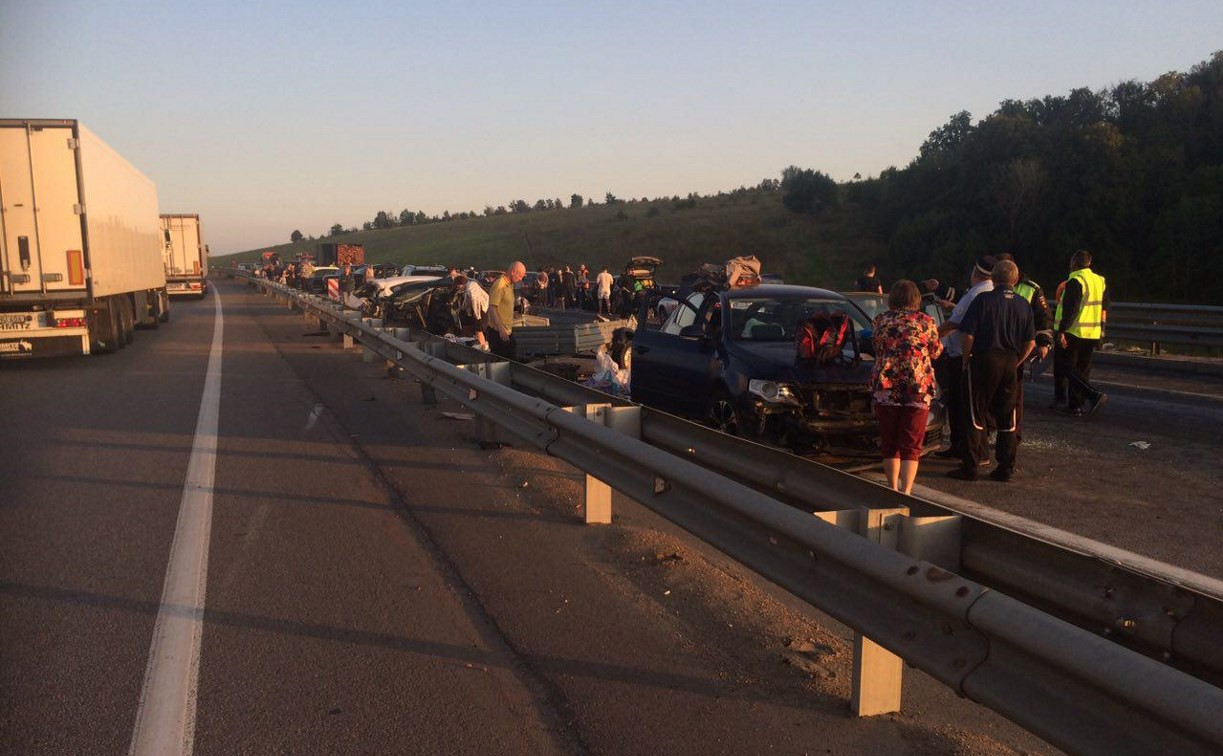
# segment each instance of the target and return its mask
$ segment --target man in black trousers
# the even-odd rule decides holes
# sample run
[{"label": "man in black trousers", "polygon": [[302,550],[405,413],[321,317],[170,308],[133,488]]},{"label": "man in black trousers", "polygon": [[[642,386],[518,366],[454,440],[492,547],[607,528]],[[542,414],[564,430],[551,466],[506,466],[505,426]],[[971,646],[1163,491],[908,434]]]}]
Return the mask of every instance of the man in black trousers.
[{"label": "man in black trousers", "polygon": [[961,467],[951,471],[948,476],[966,480],[976,480],[979,463],[989,458],[988,434],[990,426],[997,429],[995,449],[997,465],[989,477],[1002,482],[1010,481],[1015,469],[1018,441],[1016,410],[1018,370],[1035,346],[1035,330],[1032,309],[1028,301],[1014,291],[1019,276],[1017,267],[1011,260],[996,262],[992,269],[993,290],[979,295],[969,307],[959,327],[963,337],[962,352],[968,371],[969,438]]}]

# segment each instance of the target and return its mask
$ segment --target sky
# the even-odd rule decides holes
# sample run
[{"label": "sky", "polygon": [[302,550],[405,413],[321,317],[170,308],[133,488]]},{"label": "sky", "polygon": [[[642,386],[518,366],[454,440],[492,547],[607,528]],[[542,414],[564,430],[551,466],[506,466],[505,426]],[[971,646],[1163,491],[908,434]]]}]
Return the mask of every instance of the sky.
[{"label": "sky", "polygon": [[909,163],[929,133],[962,109],[983,118],[1005,99],[1026,99],[1188,70],[1223,47],[1223,7],[1218,0],[1110,2],[718,2],[413,2],[382,0],[263,2],[120,0],[0,0],[0,118],[77,118],[157,184],[162,213],[199,213],[214,256],[288,241],[294,228],[318,237],[334,223],[358,227],[380,210],[477,211],[523,199],[617,196],[623,198],[715,193],[777,177],[789,165],[820,170],[841,181]]}]

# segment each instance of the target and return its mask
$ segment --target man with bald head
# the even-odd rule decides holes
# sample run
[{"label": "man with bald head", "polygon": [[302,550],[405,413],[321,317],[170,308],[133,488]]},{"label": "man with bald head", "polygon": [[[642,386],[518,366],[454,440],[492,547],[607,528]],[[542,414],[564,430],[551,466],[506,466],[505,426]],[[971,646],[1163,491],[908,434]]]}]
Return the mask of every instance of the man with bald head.
[{"label": "man with bald head", "polygon": [[514,315],[514,285],[523,279],[526,274],[525,264],[517,260],[494,282],[489,293],[488,316],[488,324],[485,331],[485,336],[492,353],[508,359],[515,359],[516,346],[512,337],[512,323]]},{"label": "man with bald head", "polygon": [[952,477],[968,480],[976,480],[978,464],[989,458],[988,429],[993,426],[997,431],[995,450],[997,466],[989,476],[995,480],[1008,483],[1014,473],[1018,443],[1016,410],[1018,369],[1035,347],[1035,328],[1031,305],[1013,289],[1019,278],[1018,268],[1012,260],[1000,260],[994,265],[991,274],[993,290],[979,295],[968,308],[959,326],[962,336],[962,354],[967,370],[969,421],[968,447],[962,459],[962,467],[948,474]]}]

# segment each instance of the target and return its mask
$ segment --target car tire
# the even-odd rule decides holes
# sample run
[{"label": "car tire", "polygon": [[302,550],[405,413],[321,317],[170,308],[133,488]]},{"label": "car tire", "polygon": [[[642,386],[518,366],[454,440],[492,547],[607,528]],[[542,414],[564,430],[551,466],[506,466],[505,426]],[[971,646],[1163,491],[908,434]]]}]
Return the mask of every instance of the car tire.
[{"label": "car tire", "polygon": [[707,420],[713,428],[729,435],[736,436],[740,435],[740,419],[732,398],[729,393],[724,390],[717,391],[709,404],[706,415]]}]

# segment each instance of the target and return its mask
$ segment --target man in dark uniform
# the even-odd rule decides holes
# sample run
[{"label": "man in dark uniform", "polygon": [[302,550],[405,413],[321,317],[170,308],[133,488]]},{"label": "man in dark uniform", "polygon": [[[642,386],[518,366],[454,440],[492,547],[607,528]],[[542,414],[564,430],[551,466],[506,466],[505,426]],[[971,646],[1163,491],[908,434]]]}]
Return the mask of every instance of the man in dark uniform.
[{"label": "man in dark uniform", "polygon": [[[1033,316],[1035,332],[1035,360],[1042,361],[1047,358],[1053,346],[1053,329],[1052,314],[1041,286],[1020,272],[1019,281],[1015,286],[1015,292],[1029,302]],[[1016,410],[1017,440],[1022,441],[1022,424],[1024,409],[1024,363],[1021,363],[1018,372]],[[1004,252],[996,255],[998,261],[1008,260],[1014,262],[1012,254]]]},{"label": "man in dark uniform", "polygon": [[988,458],[988,429],[993,426],[997,431],[995,450],[997,466],[989,477],[1002,482],[1010,481],[1014,471],[1018,446],[1016,408],[1018,370],[1035,347],[1035,330],[1031,305],[1013,289],[1019,278],[1017,266],[1010,260],[995,263],[992,272],[994,289],[977,297],[969,307],[959,327],[963,337],[962,352],[968,371],[970,421],[969,440],[960,468],[950,471],[949,476],[967,480],[976,480],[978,463]]}]

